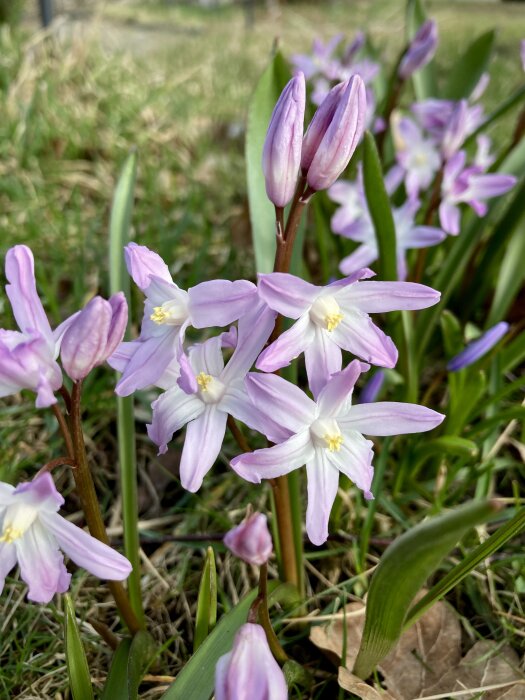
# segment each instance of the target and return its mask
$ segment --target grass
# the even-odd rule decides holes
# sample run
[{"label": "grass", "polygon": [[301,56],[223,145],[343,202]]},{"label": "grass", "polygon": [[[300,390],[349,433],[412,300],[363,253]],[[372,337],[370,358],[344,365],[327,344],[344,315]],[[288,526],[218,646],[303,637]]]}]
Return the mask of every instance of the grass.
[{"label": "grass", "polygon": [[[372,2],[289,3],[280,14],[258,10],[254,27],[247,29],[241,8],[202,9],[157,2],[105,3],[90,27],[66,29],[57,36],[34,38],[0,29],[0,193],[1,253],[15,243],[28,243],[35,253],[39,289],[55,325],[94,294],[107,292],[107,232],[111,195],[121,164],[132,146],[138,147],[139,166],[133,226],[135,239],[160,251],[182,288],[218,276],[233,278],[253,275],[244,177],[243,124],[249,97],[271,51],[276,32],[284,53],[306,52],[317,33],[326,39],[341,30],[350,35],[361,26],[368,26],[386,58],[393,58],[403,38],[403,3],[383,0]],[[137,398],[140,504],[143,532],[145,605],[156,642],[166,644],[161,673],[175,674],[190,652],[202,546],[184,538],[195,533],[221,533],[238,522],[249,499],[261,510],[269,509],[269,493],[265,488],[252,493],[228,472],[227,465],[236,448],[227,441],[221,459],[198,494],[183,493],[175,476],[183,438],[179,435],[165,458],[157,459],[143,429],[154,392],[143,392]],[[0,600],[0,696],[16,698],[68,696],[61,635],[62,615],[60,600],[45,609],[25,603],[23,585],[10,578]],[[391,539],[429,512],[467,499],[478,477],[475,457],[450,457],[444,465],[428,461],[417,475],[412,473],[407,441],[397,439],[392,449],[403,458],[399,467],[404,479],[394,501],[390,495],[397,484],[391,474],[378,502],[367,565],[374,563],[381,548],[377,539]],[[522,36],[520,4],[456,3],[434,2],[428,9],[438,22],[443,40],[437,57],[443,75],[473,35],[497,26],[496,54],[486,104],[495,107],[521,78],[517,45]],[[478,634],[523,646],[524,613],[515,583],[524,590],[525,573],[518,543],[514,542],[488,568],[454,592],[454,603]],[[366,578],[356,578],[360,556],[356,542],[344,535],[361,531],[367,506],[342,484],[331,529],[339,535],[325,553],[311,549],[308,590],[310,607],[330,614],[341,599],[365,593]],[[4,400],[0,413],[0,479],[12,481],[29,475],[62,450],[53,420],[44,412],[34,410],[29,395]],[[115,543],[121,536],[114,456],[116,452],[112,373],[99,369],[86,385],[86,435],[99,491]],[[104,588],[80,573],[75,576],[73,591],[96,686],[100,687],[108,665],[108,654],[88,621],[93,619],[117,625]],[[222,611],[255,584],[254,572],[232,560],[217,544]],[[516,448],[504,448],[493,458],[501,494],[511,498],[522,481]],[[80,517],[71,477],[65,470],[57,478],[73,519]],[[316,697],[335,697],[334,685],[321,676]],[[4,296],[0,301],[0,327],[14,327]],[[150,681],[141,697],[160,697],[160,682]],[[100,50],[98,36],[106,45],[130,48],[125,53]],[[134,320],[140,321],[141,296],[135,295]],[[519,385],[506,401],[522,400]],[[486,432],[464,434],[481,443]],[[335,588],[326,596],[326,580]]]}]

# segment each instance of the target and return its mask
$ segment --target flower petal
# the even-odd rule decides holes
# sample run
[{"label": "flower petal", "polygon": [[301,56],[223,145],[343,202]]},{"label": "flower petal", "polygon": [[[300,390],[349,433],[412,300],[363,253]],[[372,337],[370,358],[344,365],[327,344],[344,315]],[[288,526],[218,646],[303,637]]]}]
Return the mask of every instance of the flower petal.
[{"label": "flower petal", "polygon": [[148,435],[153,442],[159,446],[159,455],[167,452],[167,445],[171,440],[175,432],[191,421],[199,417],[205,409],[205,403],[194,394],[186,394],[179,386],[175,386],[159,396],[152,404],[152,423],[147,426]]},{"label": "flower petal", "polygon": [[200,488],[204,477],[214,464],[219,454],[225,434],[227,414],[213,405],[208,405],[200,416],[189,423],[187,427],[185,441],[180,464],[180,475],[182,487],[189,491],[195,492]]},{"label": "flower petal", "polygon": [[[365,438],[358,432],[354,430],[345,430],[343,434],[343,442],[340,447],[339,451],[327,452],[328,460],[352,481],[364,492],[365,498],[369,499],[373,498],[371,491],[374,470],[372,466],[373,452],[373,443]],[[338,421],[342,429],[343,427],[341,421]]]},{"label": "flower petal", "polygon": [[141,246],[133,242],[127,245],[124,249],[124,255],[128,271],[137,286],[143,291],[150,285],[151,280],[150,276],[154,275],[161,278],[167,282],[173,284],[172,278],[167,265],[159,255],[145,246]]},{"label": "flower petal", "polygon": [[443,201],[439,207],[439,218],[442,229],[447,233],[453,235],[458,235],[460,231],[460,210],[457,206],[446,201]]},{"label": "flower petal", "polygon": [[414,310],[426,308],[440,302],[440,292],[421,284],[406,282],[392,282],[368,281],[348,286],[337,293],[336,299],[341,308],[345,313],[345,306],[354,307],[365,313],[376,313],[400,310]]},{"label": "flower petal", "polygon": [[204,328],[216,326],[224,326],[237,320],[247,312],[257,301],[257,289],[253,283],[245,280],[230,281],[226,280],[212,280],[198,284],[188,290],[189,309],[192,325],[196,328]]},{"label": "flower petal", "polygon": [[40,513],[39,517],[56,539],[60,547],[74,563],[101,579],[124,581],[129,575],[132,569],[130,562],[121,554],[56,513]]},{"label": "flower petal", "polygon": [[368,362],[375,365],[387,367],[392,367],[396,364],[398,355],[397,350],[391,338],[385,335],[372,321],[367,315],[355,311],[351,313],[346,313],[339,326],[332,331],[333,341],[343,349],[347,350]]},{"label": "flower petal", "polygon": [[7,575],[14,567],[17,561],[16,549],[13,543],[2,543],[0,545],[0,594],[2,593]]},{"label": "flower petal", "polygon": [[305,313],[319,294],[321,289],[291,274],[275,272],[267,274],[258,274],[258,286],[260,298],[271,308],[288,318],[297,319]]},{"label": "flower petal", "polygon": [[308,462],[306,466],[308,483],[308,501],[306,517],[306,531],[311,542],[319,547],[328,539],[328,524],[331,510],[337,493],[339,478],[339,471],[328,460],[325,449],[316,449],[314,458]]},{"label": "flower petal", "polygon": [[167,332],[160,336],[152,337],[142,341],[135,341],[137,348],[132,357],[128,347],[125,352],[130,354],[130,359],[114,391],[120,396],[127,396],[139,389],[155,384],[175,357],[175,346],[179,327],[171,327]]},{"label": "flower petal", "polygon": [[315,330],[315,336],[314,340],[305,350],[305,362],[309,385],[313,395],[316,398],[323,387],[330,378],[332,374],[340,371],[342,364],[342,355],[341,350],[337,343],[333,341],[332,333],[318,326]]},{"label": "flower petal", "polygon": [[311,321],[308,314],[305,314],[288,330],[283,333],[268,347],[263,351],[257,360],[256,364],[256,368],[265,372],[272,372],[276,370],[289,365],[291,361],[299,356],[302,352],[306,350],[313,341],[315,337],[315,330],[314,325]]},{"label": "flower petal", "polygon": [[355,271],[360,268],[366,267],[374,262],[378,259],[378,253],[377,248],[367,244],[359,245],[354,252],[342,259],[339,265],[339,269],[341,273],[347,275]]},{"label": "flower petal", "polygon": [[245,383],[248,395],[253,404],[267,416],[287,430],[296,433],[311,425],[315,419],[317,411],[315,403],[298,387],[275,374],[249,373],[246,378]]},{"label": "flower petal", "polygon": [[240,387],[230,386],[220,402],[220,408],[236,419],[244,423],[250,428],[255,430],[266,436],[271,442],[278,443],[283,441],[290,437],[291,432],[283,427],[253,404],[249,398],[243,383]]},{"label": "flower petal", "polygon": [[[28,599],[39,603],[48,603],[53,597],[56,592],[63,592],[65,582],[69,583],[69,576],[65,570],[63,559],[55,539],[37,519],[27,531],[18,539],[14,541],[22,578],[29,588]],[[46,518],[56,514],[43,513]]]},{"label": "flower petal", "polygon": [[351,404],[352,393],[355,385],[360,375],[364,370],[363,364],[357,360],[353,360],[345,369],[334,374],[324,386],[320,392],[317,400],[320,414],[324,417],[336,417],[341,414],[345,414],[348,408]]},{"label": "flower petal", "polygon": [[222,334],[213,337],[201,343],[191,346],[188,352],[191,364],[196,374],[203,372],[218,378],[224,367],[224,362],[222,352]]},{"label": "flower petal", "polygon": [[284,475],[305,464],[313,458],[314,449],[308,428],[294,435],[284,442],[274,446],[257,450],[253,452],[240,455],[231,461],[232,468],[243,478],[253,483],[260,483],[263,478],[268,479]]},{"label": "flower petal", "polygon": [[338,422],[343,430],[351,429],[368,435],[383,436],[417,433],[432,430],[444,420],[445,416],[429,408],[415,404],[395,402],[373,402],[375,403],[361,404],[352,406],[345,418],[339,418]]}]

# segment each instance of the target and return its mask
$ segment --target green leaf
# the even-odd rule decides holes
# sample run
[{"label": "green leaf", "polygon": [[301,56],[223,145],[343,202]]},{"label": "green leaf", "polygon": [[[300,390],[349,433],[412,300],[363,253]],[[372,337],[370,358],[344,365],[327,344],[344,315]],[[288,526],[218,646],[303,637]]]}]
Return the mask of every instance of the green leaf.
[{"label": "green leaf", "polygon": [[[133,396],[127,397],[117,397],[117,429],[124,535],[124,548],[126,556],[132,564],[133,569],[128,579],[128,589],[132,609],[140,623],[145,624],[140,585],[140,569],[138,523],[137,477]],[[126,297],[129,309],[131,308],[129,276],[126,270],[123,249],[129,240],[137,166],[137,154],[133,150],[125,161],[114,193],[111,211],[109,233],[110,294],[123,291]],[[129,325],[125,338],[129,336]]]},{"label": "green leaf", "polygon": [[507,542],[525,529],[525,509],[521,509],[510,521],[496,530],[489,538],[479,545],[423,596],[410,610],[405,623],[405,629],[414,623],[437,601],[453,588],[480,564],[497,551]]},{"label": "green leaf", "polygon": [[452,455],[468,459],[472,459],[478,456],[479,450],[476,443],[461,437],[450,435],[439,437],[424,443],[416,449],[413,459],[415,465],[432,455]]},{"label": "green leaf", "polygon": [[155,655],[155,643],[150,634],[141,629],[132,639],[126,638],[120,643],[113,657],[108,677],[101,695],[100,700],[138,700],[138,694],[140,683]]},{"label": "green leaf", "polygon": [[[197,650],[183,668],[175,681],[161,698],[165,700],[207,700],[213,694],[215,667],[220,657],[231,651],[236,632],[246,621],[250,607],[257,596],[255,589],[242,599],[235,607],[222,617],[214,629]],[[288,585],[281,584],[270,588],[269,600],[280,600],[285,596],[289,596],[295,588]]]},{"label": "green leaf", "polygon": [[65,636],[66,658],[69,681],[72,695],[74,700],[94,700],[94,696],[88,664],[76,621],[75,611],[71,596],[66,593],[64,597],[65,605]]},{"label": "green leaf", "polygon": [[[412,74],[412,81],[417,100],[420,101],[432,97],[439,97],[434,61],[432,60],[421,69]],[[411,40],[417,32],[419,28],[425,21],[428,18],[421,0],[408,0],[406,12],[406,33],[407,41]]]},{"label": "green leaf", "polygon": [[200,583],[197,605],[196,619],[193,650],[195,652],[215,625],[217,616],[217,576],[214,552],[212,547],[208,547],[206,557],[204,568]]},{"label": "green leaf", "polygon": [[371,133],[367,131],[364,138],[363,161],[363,173],[365,193],[368,206],[373,223],[379,251],[379,277],[383,280],[397,280],[396,247],[396,231],[389,198],[384,184],[380,159],[374,138]]},{"label": "green leaf", "polygon": [[127,679],[128,669],[128,659],[132,641],[129,637],[121,641],[113,656],[109,673],[101,695],[100,700],[129,700],[128,695]]},{"label": "green leaf", "polygon": [[511,371],[525,359],[525,332],[523,332],[504,348],[501,354],[501,364],[502,372],[506,373]]},{"label": "green leaf", "polygon": [[273,109],[282,91],[290,77],[290,72],[281,54],[277,52],[259,80],[249,105],[248,112],[245,149],[248,197],[256,268],[257,272],[270,273],[273,269],[276,245],[275,240],[275,209],[266,194],[264,177],[261,164],[264,141]]},{"label": "green leaf", "polygon": [[497,510],[496,503],[490,502],[471,502],[445,514],[428,520],[410,529],[389,546],[383,555],[377,568],[373,575],[367,599],[365,625],[361,644],[353,672],[361,678],[367,678],[378,664],[395,645],[401,634],[408,610],[415,596],[446,555],[470,528],[490,518]]},{"label": "green leaf", "polygon": [[493,47],[495,35],[494,30],[490,30],[476,38],[467,48],[464,53],[460,56],[449,71],[449,78],[444,90],[444,95],[445,99],[459,100],[464,98],[468,98],[478,83],[482,75],[486,70],[489,62]]}]

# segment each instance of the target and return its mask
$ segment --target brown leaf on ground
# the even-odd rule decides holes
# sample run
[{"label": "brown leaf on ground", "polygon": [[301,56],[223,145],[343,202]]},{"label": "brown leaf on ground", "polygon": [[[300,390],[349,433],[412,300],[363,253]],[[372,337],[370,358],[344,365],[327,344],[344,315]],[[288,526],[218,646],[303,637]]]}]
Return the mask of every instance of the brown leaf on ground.
[{"label": "brown leaf on ground", "polygon": [[[458,700],[525,700],[525,679],[519,670],[519,660],[515,652],[509,647],[487,640],[478,641],[462,659],[461,654],[461,628],[455,611],[444,602],[438,602],[404,633],[393,651],[379,664],[378,669],[382,674],[387,691],[374,688],[352,674],[349,669],[353,668],[361,640],[364,624],[363,603],[352,603],[346,606],[346,632],[344,626],[345,622],[340,613],[327,625],[313,627],[310,634],[312,643],[339,661],[342,654],[345,633],[346,635],[346,668],[339,668],[339,685],[364,700],[422,700],[439,696],[446,698],[462,691]],[[491,688],[481,695],[482,688]],[[464,693],[471,688],[473,693]]]}]

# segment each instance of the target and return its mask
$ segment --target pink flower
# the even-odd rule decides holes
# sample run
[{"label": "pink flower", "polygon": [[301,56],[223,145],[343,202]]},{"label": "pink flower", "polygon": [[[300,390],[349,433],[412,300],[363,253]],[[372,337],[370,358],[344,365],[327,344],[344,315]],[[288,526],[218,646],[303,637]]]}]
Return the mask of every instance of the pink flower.
[{"label": "pink flower", "polygon": [[228,532],[224,538],[224,543],[233,554],[247,563],[260,566],[266,563],[272,554],[273,548],[271,535],[268,529],[266,515],[259,513],[253,513],[248,517],[239,525]]}]

